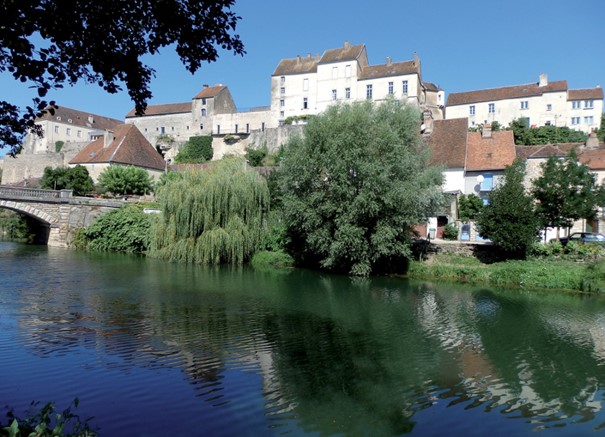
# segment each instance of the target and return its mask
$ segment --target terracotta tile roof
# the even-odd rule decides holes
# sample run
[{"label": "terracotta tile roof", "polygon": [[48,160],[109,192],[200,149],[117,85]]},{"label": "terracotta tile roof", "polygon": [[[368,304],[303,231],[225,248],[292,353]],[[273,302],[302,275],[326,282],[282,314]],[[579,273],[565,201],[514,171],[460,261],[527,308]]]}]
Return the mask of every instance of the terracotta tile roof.
[{"label": "terracotta tile roof", "polygon": [[113,133],[113,139],[107,147],[104,147],[104,137],[100,137],[83,148],[68,164],[115,163],[159,170],[163,170],[165,165],[165,161],[152,145],[148,142],[139,130],[132,124],[122,124],[115,129]]},{"label": "terracotta tile roof", "polygon": [[598,148],[590,149],[587,148],[578,153],[580,162],[587,165],[592,170],[605,170],[605,146],[601,144]]},{"label": "terracotta tile roof", "polygon": [[282,59],[275,70],[272,76],[278,76],[294,74],[300,74],[315,73],[317,70],[317,64],[320,57],[305,57],[297,56],[299,57],[288,59]]},{"label": "terracotta tile roof", "polygon": [[481,132],[468,132],[466,171],[492,170],[502,170],[508,165],[512,164],[516,156],[516,152],[513,133],[512,131],[497,131],[491,133],[491,138],[482,138]]},{"label": "terracotta tile roof", "polygon": [[211,98],[216,96],[225,89],[227,88],[226,86],[222,85],[215,85],[213,86],[208,86],[203,88],[198,94],[193,97],[195,99],[207,98]]},{"label": "terracotta tile roof", "polygon": [[429,144],[432,152],[430,165],[444,165],[447,169],[456,168],[465,168],[468,128],[468,118],[458,118],[460,119],[436,120],[433,123],[433,130],[429,138]]},{"label": "terracotta tile roof", "polygon": [[433,91],[437,92],[439,91],[443,91],[443,89],[436,85],[430,82],[423,81],[422,83],[425,88],[429,91]]},{"label": "terracotta tile roof", "polygon": [[419,65],[414,61],[406,61],[404,62],[400,62],[363,67],[359,79],[369,79],[393,76],[397,76],[411,74],[419,74]]},{"label": "terracotta tile roof", "polygon": [[42,117],[38,117],[37,121],[52,120],[52,121],[61,123],[101,130],[111,129],[123,123],[122,121],[99,115],[73,109],[62,106],[55,108],[53,116],[47,111]]},{"label": "terracotta tile roof", "polygon": [[[184,103],[163,104],[155,105],[148,105],[143,116],[163,115],[168,114],[186,113],[192,111],[192,102],[186,102]],[[128,118],[137,117],[135,108],[133,109],[124,117]]]},{"label": "terracotta tile roof", "polygon": [[604,97],[603,89],[599,87],[588,89],[576,89],[568,91],[568,96],[567,100],[570,101],[574,100],[597,99],[603,99]]},{"label": "terracotta tile roof", "polygon": [[567,91],[567,80],[551,82],[544,86],[540,87],[537,83],[489,89],[455,93],[450,93],[447,99],[446,106],[453,106],[481,102],[496,101],[500,100],[526,97],[539,96],[545,93],[554,92],[563,92]]},{"label": "terracotta tile roof", "polygon": [[[528,146],[516,146],[516,156],[525,159],[544,159],[553,156],[564,157],[572,149],[576,148],[579,145],[575,143],[565,143],[563,144],[552,144]],[[581,142],[580,145],[584,145]]]},{"label": "terracotta tile roof", "polygon": [[340,62],[351,61],[358,59],[362,54],[366,46],[363,44],[353,46],[345,42],[344,47],[326,50],[319,61],[319,64],[324,64]]}]

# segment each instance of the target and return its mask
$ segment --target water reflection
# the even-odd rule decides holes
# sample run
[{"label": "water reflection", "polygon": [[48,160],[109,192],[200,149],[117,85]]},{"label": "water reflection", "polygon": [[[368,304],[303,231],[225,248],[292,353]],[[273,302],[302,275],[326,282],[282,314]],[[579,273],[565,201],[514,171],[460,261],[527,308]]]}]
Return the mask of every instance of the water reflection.
[{"label": "water reflection", "polygon": [[[354,280],[302,271],[278,274],[241,268],[217,268],[171,265],[129,257],[75,254],[70,252],[20,252],[0,247],[0,275],[11,278],[0,294],[0,315],[16,320],[17,343],[0,340],[2,354],[20,346],[38,358],[27,364],[10,360],[6,366],[28,366],[29,371],[58,375],[75,369],[52,369],[54,359],[67,356],[84,372],[120,372],[129,376],[127,388],[147,397],[145,416],[152,422],[168,402],[183,405],[184,397],[193,410],[183,412],[184,416],[228,417],[226,428],[216,427],[218,435],[234,435],[242,426],[265,433],[315,433],[321,435],[393,435],[445,431],[458,433],[471,424],[478,434],[485,434],[508,418],[520,419],[521,431],[588,423],[591,430],[604,423],[603,402],[605,343],[605,306],[601,298],[581,298],[560,294],[543,294],[448,287],[386,278]],[[164,369],[178,369],[192,393],[177,385],[159,401],[145,391],[161,382]],[[263,415],[245,413],[261,400]],[[443,418],[441,426],[430,418],[435,407]],[[201,414],[194,400],[200,400],[210,409]],[[27,271],[45,272],[39,276],[26,275]],[[183,433],[194,424],[181,423]],[[120,408],[130,410],[137,407],[124,404]]]}]

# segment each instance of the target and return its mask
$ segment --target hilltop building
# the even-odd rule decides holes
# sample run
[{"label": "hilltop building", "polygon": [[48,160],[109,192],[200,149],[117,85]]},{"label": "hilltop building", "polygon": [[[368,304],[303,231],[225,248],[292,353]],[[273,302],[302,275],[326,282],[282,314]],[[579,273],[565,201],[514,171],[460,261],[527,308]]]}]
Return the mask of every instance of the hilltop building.
[{"label": "hilltop building", "polygon": [[445,118],[450,119],[464,117],[468,117],[470,126],[480,126],[486,123],[497,122],[504,126],[508,126],[510,122],[516,119],[526,119],[527,125],[537,127],[550,125],[561,127],[565,126],[588,133],[599,128],[603,111],[603,89],[599,86],[588,89],[568,89],[567,80],[549,82],[546,74],[541,74],[537,83],[455,93],[450,93],[447,99]]}]

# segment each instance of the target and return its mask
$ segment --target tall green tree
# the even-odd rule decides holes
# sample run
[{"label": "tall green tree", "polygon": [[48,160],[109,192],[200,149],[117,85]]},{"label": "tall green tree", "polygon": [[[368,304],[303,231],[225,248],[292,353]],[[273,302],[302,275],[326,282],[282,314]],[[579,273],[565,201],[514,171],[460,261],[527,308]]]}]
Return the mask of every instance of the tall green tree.
[{"label": "tall green tree", "polygon": [[81,196],[89,193],[94,190],[94,186],[93,181],[85,167],[77,164],[75,167],[62,167],[54,169],[50,167],[45,167],[40,183],[41,188],[46,189],[60,190],[69,189],[73,190],[73,195]]},{"label": "tall green tree", "polygon": [[537,241],[541,224],[535,215],[533,198],[526,191],[523,184],[525,173],[525,163],[517,159],[512,165],[506,168],[503,183],[488,194],[488,203],[478,215],[476,221],[481,235],[500,247],[511,257],[518,258],[525,257],[530,247]]},{"label": "tall green tree", "polygon": [[576,152],[573,150],[563,159],[553,156],[541,165],[542,174],[533,181],[532,192],[537,204],[536,211],[543,228],[551,227],[560,228],[570,228],[577,219],[592,219],[596,216],[599,207],[605,205],[605,189],[602,185],[598,185],[596,176],[587,165],[579,162]]},{"label": "tall green tree", "polygon": [[281,197],[289,242],[287,249],[300,263],[310,264],[328,270],[344,272],[354,275],[368,275],[410,256],[414,226],[425,221],[445,204],[445,197],[441,190],[442,177],[441,169],[428,166],[429,152],[420,136],[419,115],[416,110],[394,99],[377,105],[367,101],[331,106],[321,115],[311,118],[304,131],[304,137],[292,139],[286,146],[280,170]]},{"label": "tall green tree", "polygon": [[141,195],[149,193],[153,190],[153,182],[151,177],[145,169],[132,166],[125,166],[113,165],[106,168],[99,176],[98,183],[108,191],[117,195]]},{"label": "tall green tree", "polygon": [[234,33],[239,18],[231,9],[235,0],[174,0],[142,2],[133,0],[82,0],[71,2],[33,0],[27,2],[3,1],[0,17],[0,73],[10,73],[17,81],[30,83],[37,94],[32,100],[32,105],[23,110],[6,101],[0,101],[0,147],[9,147],[12,154],[17,153],[27,130],[34,128],[34,119],[55,102],[45,100],[49,91],[82,81],[97,84],[109,93],[117,93],[124,85],[134,102],[137,113],[142,113],[152,95],[149,86],[155,71],[141,61],[148,56],[156,54],[166,47],[173,47],[189,72],[195,73],[204,62],[214,62],[218,57],[218,48],[243,55],[245,51],[238,35]]},{"label": "tall green tree", "polygon": [[156,257],[173,261],[208,264],[230,263],[241,264],[249,260],[263,243],[264,227],[269,209],[269,193],[266,181],[256,172],[246,168],[244,160],[232,158],[223,160],[203,171],[178,173],[176,177],[169,178],[158,190],[157,195],[161,206],[162,214],[161,220],[154,222],[150,255]]},{"label": "tall green tree", "polygon": [[459,219],[466,222],[467,221],[474,220],[483,208],[484,205],[482,199],[478,196],[474,194],[467,195],[463,194],[458,198],[458,211]]}]

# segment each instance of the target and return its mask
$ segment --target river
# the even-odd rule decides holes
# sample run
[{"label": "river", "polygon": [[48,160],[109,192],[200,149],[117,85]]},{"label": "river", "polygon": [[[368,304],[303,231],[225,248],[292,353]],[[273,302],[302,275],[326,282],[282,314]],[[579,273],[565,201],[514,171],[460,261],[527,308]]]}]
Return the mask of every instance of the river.
[{"label": "river", "polygon": [[0,248],[0,414],[5,415],[7,405],[22,415],[33,401],[55,403],[60,410],[79,397],[78,415],[93,418],[90,423],[103,436],[195,436],[352,435],[356,436],[429,435],[483,436],[488,435],[586,435],[605,428],[604,398],[605,378],[605,302],[604,298],[414,282],[396,278],[357,279],[300,270],[286,272],[260,271],[247,267],[210,267],[170,264],[135,256],[81,253],[67,250],[2,242]]}]

